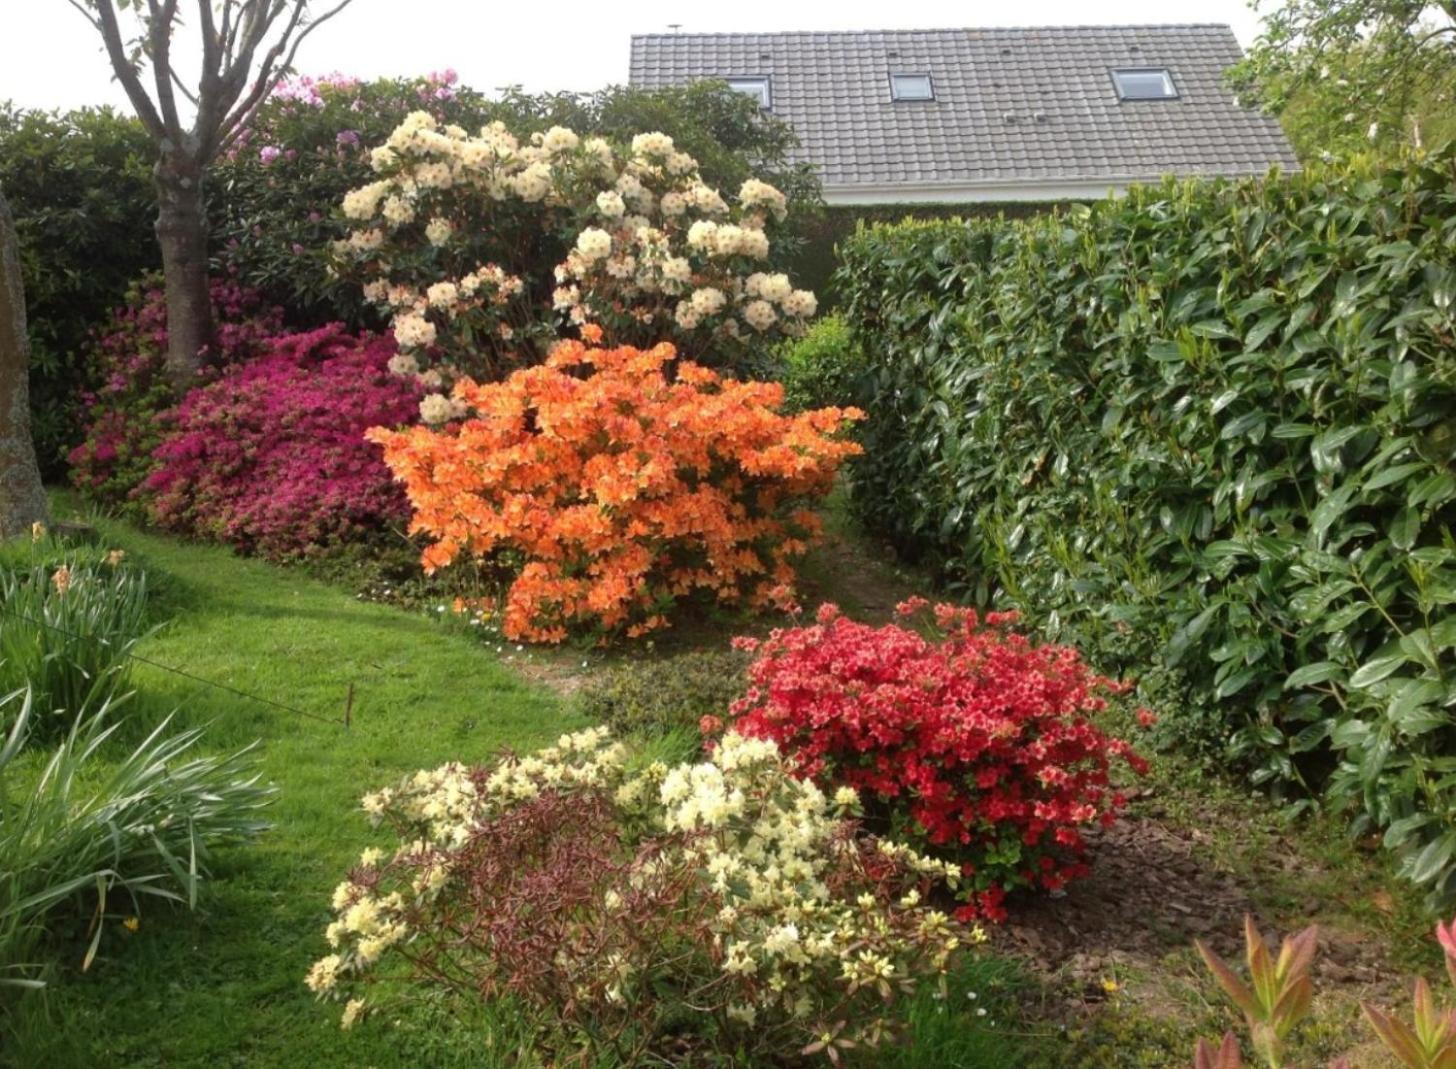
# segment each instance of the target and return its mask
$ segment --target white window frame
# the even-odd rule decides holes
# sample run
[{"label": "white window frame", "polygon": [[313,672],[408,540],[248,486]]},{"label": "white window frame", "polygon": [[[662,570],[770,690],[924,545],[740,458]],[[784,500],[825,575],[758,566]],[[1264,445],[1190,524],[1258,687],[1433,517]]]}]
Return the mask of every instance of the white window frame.
[{"label": "white window frame", "polygon": [[[1170,69],[1166,67],[1147,66],[1145,67],[1131,67],[1113,68],[1110,73],[1119,101],[1129,102],[1161,101],[1178,99],[1180,94]],[[1160,75],[1165,92],[1159,95],[1128,94],[1121,78],[1126,75]]]},{"label": "white window frame", "polygon": [[[891,71],[888,75],[891,98],[892,102],[919,103],[932,102],[936,100],[933,76],[928,72],[902,71]],[[900,79],[924,79],[926,95],[902,95],[899,84]]]},{"label": "white window frame", "polygon": [[767,110],[772,107],[772,98],[771,77],[767,75],[733,75],[724,79],[732,90],[752,96],[756,96],[762,109]]}]

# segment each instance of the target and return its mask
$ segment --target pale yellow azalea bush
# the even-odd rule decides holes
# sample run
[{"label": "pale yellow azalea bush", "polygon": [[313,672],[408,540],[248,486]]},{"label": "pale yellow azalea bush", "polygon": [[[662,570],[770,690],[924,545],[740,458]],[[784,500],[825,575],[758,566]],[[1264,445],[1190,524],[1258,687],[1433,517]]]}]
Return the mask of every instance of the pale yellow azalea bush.
[{"label": "pale yellow azalea bush", "polygon": [[556,746],[479,769],[447,764],[365,797],[364,809],[399,838],[390,851],[368,850],[333,896],[334,919],[326,934],[332,949],[310,972],[307,984],[323,997],[345,1001],[345,1025],[378,1007],[370,985],[399,980],[438,987],[468,999],[508,996],[531,1013],[550,1052],[616,1057],[625,1065],[683,1042],[684,1020],[693,1046],[705,1052],[839,1059],[842,1049],[882,1040],[896,1030],[896,1008],[920,983],[942,979],[961,950],[984,937],[920,900],[933,881],[957,878],[957,870],[901,845],[856,834],[856,793],[846,788],[830,798],[811,783],[794,778],[773,743],[727,734],[703,762],[631,770],[626,749],[600,728],[561,737]]},{"label": "pale yellow azalea bush", "polygon": [[[366,296],[389,316],[400,353],[394,369],[440,386],[459,374],[490,378],[517,364],[535,362],[562,329],[598,323],[612,344],[648,345],[668,339],[689,357],[726,365],[786,335],[799,336],[817,309],[817,299],[771,268],[771,231],[787,214],[786,196],[766,182],[749,178],[730,199],[704,183],[696,162],[663,133],[641,133],[626,147],[557,127],[523,141],[497,121],[472,134],[417,111],[371,154],[377,180],[347,194],[341,207],[354,230],[333,248],[338,269],[360,279]],[[450,404],[442,394],[421,408],[428,422],[450,418]]]}]

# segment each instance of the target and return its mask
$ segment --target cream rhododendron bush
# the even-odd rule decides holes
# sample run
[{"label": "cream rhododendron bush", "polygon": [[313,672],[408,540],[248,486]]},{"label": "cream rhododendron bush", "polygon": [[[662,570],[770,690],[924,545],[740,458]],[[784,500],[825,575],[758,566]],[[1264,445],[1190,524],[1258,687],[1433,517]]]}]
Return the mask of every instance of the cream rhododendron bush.
[{"label": "cream rhododendron bush", "polygon": [[944,977],[962,947],[983,937],[921,901],[931,881],[958,879],[959,867],[927,858],[902,845],[856,834],[857,795],[846,787],[829,797],[810,781],[797,779],[772,743],[728,733],[704,762],[632,770],[624,747],[600,728],[562,737],[554,747],[475,769],[451,763],[364,797],[364,811],[394,832],[394,842],[366,851],[334,893],[329,953],[314,965],[306,981],[320,996],[342,1001],[345,1026],[388,1004],[389,995],[370,995],[371,986],[426,985],[469,999],[509,997],[533,1017],[541,1054],[615,1057],[613,1064],[679,1064],[671,1055],[686,1021],[695,1048],[725,1055],[838,1056],[841,1049],[882,1039],[891,1029],[897,1002],[924,980]]},{"label": "cream rhododendron bush", "polygon": [[[334,248],[338,269],[359,278],[367,296],[389,315],[400,352],[393,369],[440,388],[460,373],[493,379],[513,365],[535,362],[564,327],[599,324],[613,343],[643,345],[669,339],[688,356],[730,366],[742,354],[784,335],[798,335],[816,311],[816,297],[770,267],[770,232],[788,212],[784,194],[761,180],[749,179],[729,197],[703,183],[696,162],[663,133],[641,133],[626,147],[557,127],[522,141],[498,122],[472,133],[417,111],[371,154],[377,180],[347,194],[342,206],[354,230]],[[421,408],[427,422],[447,419],[451,411],[442,391]],[[543,244],[561,253],[551,277],[538,277]]]}]

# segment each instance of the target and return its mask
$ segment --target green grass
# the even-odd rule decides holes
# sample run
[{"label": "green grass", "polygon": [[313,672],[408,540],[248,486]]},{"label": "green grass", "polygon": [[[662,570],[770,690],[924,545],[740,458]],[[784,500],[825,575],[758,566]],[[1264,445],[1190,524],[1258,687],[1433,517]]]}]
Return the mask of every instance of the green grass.
[{"label": "green grass", "polygon": [[[301,980],[324,949],[330,891],[362,848],[376,841],[356,805],[360,794],[420,767],[486,758],[503,747],[530,748],[581,724],[554,693],[527,683],[503,658],[471,636],[421,614],[364,602],[299,573],[239,558],[222,548],[177,543],[102,520],[102,545],[122,547],[154,577],[156,617],[169,622],[137,650],[144,658],[206,679],[218,687],[140,663],[135,669],[129,738],[176,709],[182,724],[208,724],[207,749],[222,752],[261,738],[263,773],[281,788],[270,815],[276,826],[255,845],[223,853],[198,913],[150,907],[133,934],[112,918],[94,965],[82,974],[86,918],[79,918],[46,949],[58,959],[48,991],[27,998],[9,1036],[0,1036],[0,1064],[28,1067],[284,1067],[484,1067],[518,1065],[513,1056],[530,1045],[518,1019],[502,1008],[475,1007],[468,1014],[428,999],[397,1019],[375,1019],[346,1033],[338,1028],[339,1006],[316,1003]],[[916,1046],[859,1058],[878,1069],[986,1069],[1017,1064],[1006,1037],[1015,970],[1002,960],[984,956],[968,962],[944,1000],[922,991],[910,1009]],[[649,752],[675,753],[680,739],[646,744]],[[351,727],[341,724],[350,683],[355,687]]]},{"label": "green grass", "polygon": [[[264,774],[282,788],[271,815],[276,825],[256,846],[225,854],[200,913],[149,909],[134,935],[115,923],[90,971],[78,973],[85,922],[54,950],[63,964],[42,1005],[31,1002],[29,1018],[0,1049],[0,1056],[17,1066],[272,1066],[481,1064],[468,1035],[444,1044],[450,1028],[338,1031],[336,1009],[316,1004],[301,982],[308,965],[322,952],[330,889],[372,835],[357,807],[359,793],[414,769],[453,759],[482,759],[503,746],[529,747],[554,737],[570,722],[554,695],[525,685],[490,652],[422,617],[357,601],[335,589],[217,548],[180,545],[105,523],[104,536],[164,576],[157,612],[172,621],[138,651],[150,659],[300,710],[316,720],[140,664],[134,673],[133,731],[177,708],[184,723],[208,723],[208,747],[220,752],[261,737]],[[349,683],[356,688],[351,728],[341,725]]]}]

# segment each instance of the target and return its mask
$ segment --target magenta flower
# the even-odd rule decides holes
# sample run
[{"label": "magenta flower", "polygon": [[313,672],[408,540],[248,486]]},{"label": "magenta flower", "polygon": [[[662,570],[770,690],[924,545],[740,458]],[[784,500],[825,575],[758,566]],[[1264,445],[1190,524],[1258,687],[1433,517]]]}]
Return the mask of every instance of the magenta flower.
[{"label": "magenta flower", "polygon": [[402,490],[395,485],[378,447],[364,440],[364,431],[373,426],[397,426],[417,422],[422,386],[387,370],[396,347],[388,336],[350,334],[341,324],[332,324],[311,332],[272,337],[265,355],[227,369],[210,382],[193,389],[168,417],[168,434],[152,455],[157,465],[142,489],[157,523],[180,532],[229,542],[240,549],[275,558],[306,556],[345,542],[366,540],[408,520],[409,510]]},{"label": "magenta flower", "polygon": [[270,165],[278,159],[282,154],[282,150],[275,146],[269,145],[262,148],[259,153],[259,158],[261,163],[266,166]]}]

